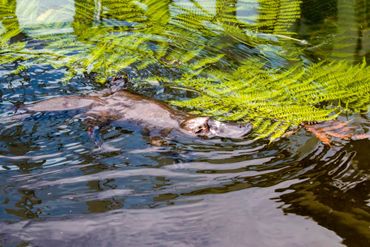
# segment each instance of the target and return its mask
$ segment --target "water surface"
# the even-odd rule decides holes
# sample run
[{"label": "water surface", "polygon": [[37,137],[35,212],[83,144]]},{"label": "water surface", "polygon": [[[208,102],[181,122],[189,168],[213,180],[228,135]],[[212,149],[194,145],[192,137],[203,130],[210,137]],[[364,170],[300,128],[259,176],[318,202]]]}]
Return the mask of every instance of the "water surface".
[{"label": "water surface", "polygon": [[[180,60],[192,49],[203,49],[198,58],[223,55],[220,66],[231,71],[239,60],[257,56],[273,67],[289,66],[297,56],[308,63],[326,58],[358,62],[370,57],[369,1],[325,1],[305,0],[299,7],[300,13],[291,20],[281,20],[276,14],[276,22],[286,21],[290,30],[280,31],[263,24],[260,11],[265,1],[71,1],[38,1],[8,0],[0,7],[0,33],[3,42],[10,45],[0,55],[23,56],[27,51],[29,57],[23,70],[11,73],[20,66],[18,61],[0,65],[0,223],[1,245],[9,246],[201,246],[368,246],[370,242],[369,139],[344,141],[331,146],[324,145],[311,134],[301,130],[293,136],[270,143],[266,140],[195,139],[178,141],[173,139],[167,146],[154,147],[141,132],[127,127],[108,126],[102,130],[104,145],[99,149],[91,142],[81,119],[70,112],[48,113],[37,113],[21,121],[13,118],[15,105],[26,104],[61,95],[89,94],[105,88],[83,71],[65,84],[66,76],[74,67],[74,55],[92,56],[90,52],[102,47],[101,37],[119,36],[125,45],[114,47],[116,52],[128,51],[115,63],[137,59],[124,70],[132,83],[130,89],[151,97],[163,100],[187,97],[189,92],[170,86],[165,82],[156,80],[157,75],[170,80],[178,77],[183,65]],[[258,26],[260,33],[247,40],[221,29],[223,25],[210,22],[210,18],[245,23],[239,27],[246,34]],[[370,127],[369,114],[356,114],[340,117],[351,122],[368,133]],[[101,63],[95,69],[109,79],[113,65]],[[152,40],[136,50],[127,49],[145,36]],[[168,60],[156,60],[154,55],[162,50],[166,50]],[[202,60],[189,57],[193,67]],[[25,49],[17,50],[12,46],[25,43]],[[158,19],[150,15],[151,11],[162,13]],[[61,67],[53,67],[53,61],[63,61]],[[188,10],[197,17],[190,21]],[[150,65],[142,64],[146,57]],[[289,31],[296,33],[290,39]],[[202,23],[199,16],[205,16]],[[162,31],[157,27],[166,26]],[[63,57],[55,58],[56,53]]]}]

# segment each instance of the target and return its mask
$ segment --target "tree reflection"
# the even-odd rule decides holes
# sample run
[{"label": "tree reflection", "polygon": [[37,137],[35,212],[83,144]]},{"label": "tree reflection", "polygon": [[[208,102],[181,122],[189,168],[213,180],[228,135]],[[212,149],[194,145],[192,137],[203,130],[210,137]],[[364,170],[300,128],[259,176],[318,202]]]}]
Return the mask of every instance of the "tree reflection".
[{"label": "tree reflection", "polygon": [[370,170],[367,152],[368,141],[361,141],[353,143],[337,153],[328,161],[320,160],[320,157],[325,157],[321,152],[316,153],[314,152],[300,162],[301,166],[307,168],[312,167],[303,174],[298,177],[301,182],[293,184],[286,188],[281,190],[284,193],[277,199],[285,204],[281,207],[285,213],[291,213],[310,217],[321,225],[334,231],[343,238],[344,244],[349,245],[355,243],[359,246],[366,246],[369,240],[368,227],[370,216],[367,203],[369,196],[369,189],[370,183],[366,175]]},{"label": "tree reflection", "polygon": [[307,0],[303,2],[302,9],[301,34],[310,36],[309,38],[314,46],[309,50],[313,50],[316,54],[326,58],[338,59],[342,60],[344,59],[353,62],[357,62],[361,61],[363,57],[369,57],[370,47],[370,33],[368,13],[369,13],[369,0],[352,0],[348,1],[344,0],[334,1],[335,0],[325,1]]},{"label": "tree reflection", "polygon": [[[86,182],[87,192],[86,197],[82,197],[86,204],[88,212],[93,213],[97,213],[106,212],[115,209],[122,208],[124,200],[121,198],[116,198],[115,196],[111,196],[103,195],[103,199],[101,194],[108,191],[113,191],[118,188],[117,181],[114,179],[101,179],[97,180],[93,180]],[[111,167],[100,163],[96,163],[96,161],[91,159],[91,157],[86,156],[86,162],[94,162],[94,164],[84,167],[80,168],[80,171],[85,175],[98,174],[105,171],[111,170]]]},{"label": "tree reflection", "polygon": [[40,205],[42,202],[36,195],[35,191],[33,190],[25,189],[22,189],[18,190],[19,194],[18,193],[19,198],[15,205],[11,205],[11,207],[5,209],[7,213],[14,215],[20,218],[25,220],[34,218],[38,218],[41,213],[42,213],[41,209],[37,208],[36,205]]}]

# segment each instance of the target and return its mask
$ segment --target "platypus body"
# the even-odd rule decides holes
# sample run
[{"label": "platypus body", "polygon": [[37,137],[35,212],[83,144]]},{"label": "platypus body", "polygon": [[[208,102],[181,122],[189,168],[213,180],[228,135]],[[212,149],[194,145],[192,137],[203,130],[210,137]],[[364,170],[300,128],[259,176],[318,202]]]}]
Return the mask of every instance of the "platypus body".
[{"label": "platypus body", "polygon": [[42,112],[75,111],[80,113],[89,130],[90,135],[96,140],[98,139],[98,130],[108,123],[132,123],[138,125],[152,136],[156,136],[167,137],[175,132],[196,137],[212,137],[241,138],[248,134],[253,128],[250,124],[243,125],[232,123],[223,123],[207,117],[197,117],[181,111],[176,110],[159,101],[148,98],[123,90],[107,95],[85,96],[65,96],[53,98],[24,106],[22,109],[29,113]]}]

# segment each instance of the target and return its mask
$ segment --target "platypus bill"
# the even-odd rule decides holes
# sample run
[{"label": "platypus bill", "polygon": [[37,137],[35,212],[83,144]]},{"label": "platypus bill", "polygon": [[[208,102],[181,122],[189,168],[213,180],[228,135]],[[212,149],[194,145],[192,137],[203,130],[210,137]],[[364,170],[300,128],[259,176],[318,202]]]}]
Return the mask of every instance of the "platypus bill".
[{"label": "platypus bill", "polygon": [[125,91],[119,91],[108,95],[86,96],[65,96],[57,97],[31,104],[23,107],[25,111],[30,113],[41,112],[74,111],[81,114],[88,129],[89,134],[97,145],[102,145],[102,140],[99,134],[99,129],[108,123],[117,122],[128,122],[136,124],[149,131],[149,136],[159,136],[164,138],[175,132],[180,132],[187,135],[211,138],[212,137],[237,138],[242,138],[246,135],[251,132],[252,128],[251,124],[242,125],[233,123],[223,123],[208,117],[196,117],[181,111],[176,110],[158,101]]}]

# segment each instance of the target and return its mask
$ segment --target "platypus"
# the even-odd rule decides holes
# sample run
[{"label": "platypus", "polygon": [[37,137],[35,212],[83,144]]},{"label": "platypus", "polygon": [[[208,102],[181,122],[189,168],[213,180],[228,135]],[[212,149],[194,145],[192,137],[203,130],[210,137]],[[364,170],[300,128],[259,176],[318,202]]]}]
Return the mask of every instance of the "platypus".
[{"label": "platypus", "polygon": [[23,106],[22,109],[28,113],[68,111],[75,112],[81,116],[87,126],[88,132],[97,144],[101,144],[101,140],[99,136],[99,129],[109,123],[131,123],[139,126],[155,139],[162,137],[166,137],[172,134],[183,134],[195,137],[207,137],[242,138],[252,131],[252,124],[223,123],[209,117],[199,116],[194,116],[185,112],[178,110],[172,108],[162,102],[129,92],[125,90],[121,90],[110,94],[97,94],[93,96],[62,96],[49,99]]}]

